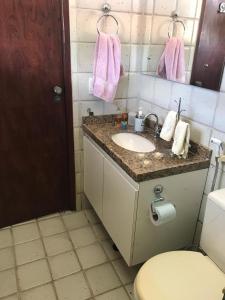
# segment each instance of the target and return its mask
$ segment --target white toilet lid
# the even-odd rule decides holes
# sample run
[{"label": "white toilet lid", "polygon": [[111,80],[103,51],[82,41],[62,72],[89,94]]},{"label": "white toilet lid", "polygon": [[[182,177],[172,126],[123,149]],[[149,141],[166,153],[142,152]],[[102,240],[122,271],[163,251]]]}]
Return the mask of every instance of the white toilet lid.
[{"label": "white toilet lid", "polygon": [[145,263],[140,270],[135,280],[135,292],[137,300],[216,300],[222,300],[223,296],[222,291],[225,286],[225,275],[207,256],[203,256],[201,253],[188,251],[174,251],[161,254],[154,257]]}]

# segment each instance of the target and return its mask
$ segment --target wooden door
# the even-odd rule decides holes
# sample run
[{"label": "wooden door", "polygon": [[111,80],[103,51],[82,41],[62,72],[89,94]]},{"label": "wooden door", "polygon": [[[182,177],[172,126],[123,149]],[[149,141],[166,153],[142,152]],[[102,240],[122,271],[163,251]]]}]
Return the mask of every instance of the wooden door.
[{"label": "wooden door", "polygon": [[[68,3],[64,0],[1,0],[0,5],[0,149],[0,227],[5,226],[61,210],[74,208],[73,148],[72,143],[72,112],[70,74]],[[62,88],[62,94],[59,88],[54,90],[55,85]]]},{"label": "wooden door", "polygon": [[225,59],[225,13],[219,13],[218,11],[221,0],[204,0],[203,2],[202,11],[199,28],[199,32],[196,47],[191,79],[191,84],[198,86],[207,88],[219,91],[220,89],[221,82],[224,69]]}]

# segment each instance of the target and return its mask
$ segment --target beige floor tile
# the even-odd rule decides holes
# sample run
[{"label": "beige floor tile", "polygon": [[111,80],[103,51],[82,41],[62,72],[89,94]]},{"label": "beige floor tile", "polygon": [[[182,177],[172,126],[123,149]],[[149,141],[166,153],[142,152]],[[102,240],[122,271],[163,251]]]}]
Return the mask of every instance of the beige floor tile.
[{"label": "beige floor tile", "polygon": [[40,220],[44,220],[49,219],[55,217],[59,217],[60,215],[60,213],[54,213],[52,214],[46,215],[39,218],[37,219]]},{"label": "beige floor tile", "polygon": [[88,221],[83,211],[79,211],[81,212],[70,213],[72,214],[66,214],[62,215],[63,219],[67,229],[69,230],[73,229],[77,229],[81,227],[87,226],[88,225]]},{"label": "beige floor tile", "polygon": [[43,239],[46,250],[48,256],[52,256],[55,255],[68,251],[72,249],[72,246],[67,234],[68,233],[63,233],[55,235],[47,237],[46,237]]},{"label": "beige floor tile", "polygon": [[58,279],[67,275],[70,275],[77,272],[81,270],[78,260],[74,252],[72,250],[71,252],[67,252],[56,256],[50,257],[49,260],[51,270],[53,278],[54,279]]},{"label": "beige floor tile", "polygon": [[119,251],[115,251],[113,248],[113,244],[114,244],[112,240],[104,240],[102,241],[101,242],[101,243],[106,253],[110,260],[114,260],[118,258],[121,258],[121,255]]},{"label": "beige floor tile", "polygon": [[48,236],[59,233],[64,232],[65,230],[63,223],[60,217],[54,217],[56,218],[52,218],[44,220],[39,221],[39,225],[41,233],[44,236]]},{"label": "beige floor tile", "polygon": [[95,297],[95,300],[130,300],[125,290],[121,286],[121,288],[116,289],[106,293],[99,296]]},{"label": "beige floor tile", "polygon": [[34,288],[30,290],[23,292],[21,296],[21,300],[56,300],[56,296],[52,284],[48,284],[38,287]]},{"label": "beige floor tile", "polygon": [[133,283],[126,285],[125,287],[129,295],[132,300],[135,300],[133,288],[134,288]]},{"label": "beige floor tile", "polygon": [[97,295],[105,292],[111,289],[113,289],[120,286],[121,284],[115,272],[110,264],[105,264],[87,270],[86,273],[88,280],[94,294],[95,295]]},{"label": "beige floor tile", "polygon": [[21,290],[24,290],[29,289],[33,287],[47,283],[51,280],[50,271],[49,271],[47,263],[45,259],[41,260],[40,260],[27,264],[18,267],[18,273],[19,283]]},{"label": "beige floor tile", "polygon": [[79,229],[73,230],[69,232],[70,236],[75,248],[81,247],[94,243],[96,240],[96,238],[91,228],[92,227],[84,227]]},{"label": "beige floor tile", "polygon": [[0,297],[2,297],[10,295],[17,292],[16,276],[15,271],[14,269],[9,269],[11,270],[8,270],[0,272]]},{"label": "beige floor tile", "polygon": [[19,300],[19,296],[16,294],[2,299],[3,300]]},{"label": "beige floor tile", "polygon": [[55,281],[55,285],[57,293],[59,300],[83,300],[87,299],[91,297],[90,291],[84,277],[82,273],[80,272],[61,279]]},{"label": "beige floor tile", "polygon": [[15,260],[13,251],[12,247],[8,247],[10,248],[5,248],[0,250],[0,271],[5,270],[11,268],[15,265]]},{"label": "beige floor tile", "polygon": [[12,238],[10,229],[4,229],[0,230],[0,249],[3,248],[4,248],[12,246]]},{"label": "beige floor tile", "polygon": [[121,258],[122,259],[116,260],[112,262],[115,269],[120,278],[123,283],[124,284],[128,284],[134,281],[135,278],[139,269],[139,266],[129,267],[127,265],[125,261]]},{"label": "beige floor tile", "polygon": [[79,248],[77,250],[77,254],[81,263],[81,264],[84,269],[92,267],[103,263],[107,261],[107,258],[102,248],[99,244],[100,243],[96,243],[85,247]]},{"label": "beige floor tile", "polygon": [[13,227],[13,233],[15,244],[23,243],[26,242],[37,239],[40,237],[38,230],[37,224],[35,223],[26,223],[26,224]]},{"label": "beige floor tile", "polygon": [[103,240],[108,239],[110,238],[107,232],[103,226],[102,224],[97,224],[93,226],[93,229],[95,233],[97,238],[99,239],[97,240]]},{"label": "beige floor tile", "polygon": [[44,248],[40,239],[21,244],[15,246],[15,250],[16,256],[17,265],[19,265],[34,261],[45,257],[45,255]]},{"label": "beige floor tile", "polygon": [[87,209],[84,211],[87,218],[90,224],[92,224],[92,225],[100,223],[100,220],[97,215],[94,211],[93,209]]}]

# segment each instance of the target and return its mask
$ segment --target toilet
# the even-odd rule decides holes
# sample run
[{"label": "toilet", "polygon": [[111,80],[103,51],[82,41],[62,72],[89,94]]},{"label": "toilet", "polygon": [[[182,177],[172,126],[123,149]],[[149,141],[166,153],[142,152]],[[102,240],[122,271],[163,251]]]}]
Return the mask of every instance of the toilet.
[{"label": "toilet", "polygon": [[223,300],[223,290],[225,287],[225,189],[221,189],[210,193],[207,200],[206,208],[200,244],[201,249],[208,255],[206,256],[199,252],[185,251],[172,251],[157,255],[146,262],[139,271],[135,280],[134,287],[135,300]]}]

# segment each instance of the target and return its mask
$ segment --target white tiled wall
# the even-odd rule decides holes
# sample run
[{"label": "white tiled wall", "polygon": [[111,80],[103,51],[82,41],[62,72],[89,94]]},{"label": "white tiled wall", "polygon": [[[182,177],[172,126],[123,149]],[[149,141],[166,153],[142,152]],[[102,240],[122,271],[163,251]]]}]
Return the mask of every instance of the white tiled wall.
[{"label": "white tiled wall", "polygon": [[[70,0],[71,46],[72,74],[74,119],[75,155],[76,167],[77,209],[81,208],[83,189],[83,150],[81,122],[82,115],[87,115],[87,109],[91,108],[96,115],[116,112],[116,101],[122,107],[127,107],[128,111],[136,111],[141,105],[144,112],[154,112],[158,114],[162,124],[169,109],[177,109],[174,101],[182,97],[182,103],[185,110],[182,115],[191,123],[191,136],[193,140],[206,146],[212,147],[209,142],[211,136],[216,136],[225,141],[225,92],[218,93],[208,90],[167,81],[140,74],[141,70],[154,72],[163,49],[165,40],[165,34],[167,34],[168,17],[174,7],[185,22],[189,28],[197,28],[197,21],[199,17],[201,0],[188,1],[188,0],[171,1],[157,0],[108,0],[112,7],[113,13],[118,19],[120,24],[120,36],[122,44],[122,51],[123,63],[127,75],[121,79],[116,99],[113,104],[108,104],[88,94],[88,80],[91,75],[92,67],[94,44],[96,36],[96,22],[101,13],[101,5],[106,1],[102,0]],[[209,192],[214,169],[215,162],[213,158],[203,199],[203,204],[199,220],[199,227],[203,219],[205,201]],[[217,187],[225,187],[225,170],[220,165],[220,172],[217,182]],[[194,32],[186,35],[186,49],[193,48],[194,44],[193,40]],[[152,53],[152,58],[149,64],[141,58],[146,57]],[[147,15],[143,19],[142,12],[144,7]],[[221,91],[225,91],[224,84]],[[141,46],[141,41],[145,42]]]},{"label": "white tiled wall", "polygon": [[[140,60],[143,54],[139,52],[137,43],[141,42],[142,38],[140,33],[144,27],[140,25],[142,20],[140,13],[139,6],[141,1],[125,0],[112,0],[106,1],[112,6],[112,13],[119,22],[119,34],[122,45],[122,63],[126,74],[120,80],[115,102],[111,104],[106,103],[90,95],[88,89],[89,79],[92,75],[93,58],[96,38],[97,34],[96,27],[96,23],[98,19],[102,14],[101,8],[105,1],[103,0],[70,0],[71,54],[72,79],[73,99],[74,132],[75,142],[76,181],[77,199],[77,209],[81,209],[83,194],[83,160],[82,131],[81,126],[82,116],[87,115],[87,109],[91,108],[95,115],[115,113],[117,110],[117,105],[122,109],[126,109],[128,98],[132,98],[136,93],[136,89],[134,89],[135,81],[135,75],[140,69]],[[108,18],[104,28],[108,32],[116,32],[116,27],[114,21]]]},{"label": "white tiled wall", "polygon": [[[189,122],[191,126],[191,139],[196,142],[208,147],[213,150],[212,160],[203,197],[203,202],[199,218],[198,228],[197,233],[201,234],[201,226],[204,215],[205,204],[207,196],[210,191],[215,168],[215,156],[217,152],[217,146],[213,146],[210,142],[210,137],[216,137],[224,142],[225,142],[225,92],[217,92],[192,86],[169,81],[144,75],[138,75],[138,84],[137,97],[135,101],[132,101],[132,107],[130,108],[128,102],[128,109],[133,110],[141,106],[145,114],[150,111],[159,115],[159,118],[162,124],[169,110],[176,110],[177,108],[175,101],[182,97],[182,108],[186,110],[182,113],[183,119]],[[216,188],[225,188],[225,165],[220,165],[219,173],[216,184]]]}]

